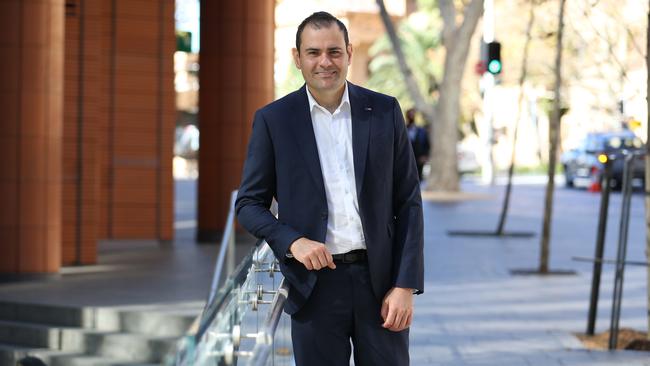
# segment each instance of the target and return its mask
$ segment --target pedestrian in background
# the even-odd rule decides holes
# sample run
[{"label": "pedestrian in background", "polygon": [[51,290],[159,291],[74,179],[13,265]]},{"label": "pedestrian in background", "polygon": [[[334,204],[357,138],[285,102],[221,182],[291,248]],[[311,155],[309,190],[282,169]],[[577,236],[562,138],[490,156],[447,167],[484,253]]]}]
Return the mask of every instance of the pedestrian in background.
[{"label": "pedestrian in background", "polygon": [[418,175],[420,182],[423,178],[423,168],[429,157],[430,147],[429,138],[426,129],[415,124],[415,121],[417,110],[413,108],[409,108],[406,113],[406,119],[408,136],[411,143],[417,166]]}]

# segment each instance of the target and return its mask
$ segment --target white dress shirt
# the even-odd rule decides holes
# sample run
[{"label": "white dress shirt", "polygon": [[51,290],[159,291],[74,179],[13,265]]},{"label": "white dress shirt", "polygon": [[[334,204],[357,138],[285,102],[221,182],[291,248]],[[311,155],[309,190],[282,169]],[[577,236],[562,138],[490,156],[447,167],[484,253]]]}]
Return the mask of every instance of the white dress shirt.
[{"label": "white dress shirt", "polygon": [[354,169],[352,141],[352,129],[351,110],[348,92],[347,81],[340,104],[334,113],[330,113],[327,109],[319,105],[307,88],[312,123],[316,141],[324,183],[328,207],[328,219],[325,245],[331,254],[339,254],[348,252],[352,250],[366,248],[364,235],[360,217]]}]

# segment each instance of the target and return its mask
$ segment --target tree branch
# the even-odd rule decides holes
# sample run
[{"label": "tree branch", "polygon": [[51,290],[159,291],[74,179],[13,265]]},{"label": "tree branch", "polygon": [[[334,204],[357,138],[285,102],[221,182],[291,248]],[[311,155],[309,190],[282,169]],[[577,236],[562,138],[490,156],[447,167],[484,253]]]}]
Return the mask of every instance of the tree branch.
[{"label": "tree branch", "polygon": [[443,21],[443,32],[442,36],[445,47],[453,40],[456,28],[456,23],[455,19],[456,15],[456,11],[453,4],[453,0],[439,0],[439,7]]},{"label": "tree branch", "polygon": [[465,9],[463,16],[463,21],[461,25],[457,31],[457,39],[464,39],[467,37],[471,37],[475,30],[476,26],[474,20],[478,20],[482,14],[484,9],[483,4],[483,0],[473,0]]},{"label": "tree branch", "polygon": [[524,93],[524,85],[527,75],[527,68],[529,51],[532,38],[532,28],[535,21],[535,1],[530,1],[529,19],[526,30],[526,35],[522,59],[521,71],[518,83],[519,89],[519,93],[517,107],[517,111],[513,136],[510,166],[508,170],[508,179],[502,209],[496,231],[496,235],[500,236],[504,234],[505,223],[509,207],[510,198],[512,189],[512,185],[516,155],[516,149],[520,122],[522,109],[522,105]]},{"label": "tree branch", "polygon": [[397,59],[400,70],[402,74],[409,93],[415,104],[415,106],[424,116],[427,121],[432,122],[434,118],[434,112],[432,106],[427,103],[420,92],[412,72],[406,61],[398,36],[392,21],[387,12],[383,0],[376,0],[378,7],[379,5],[380,14],[393,48],[395,56]]}]

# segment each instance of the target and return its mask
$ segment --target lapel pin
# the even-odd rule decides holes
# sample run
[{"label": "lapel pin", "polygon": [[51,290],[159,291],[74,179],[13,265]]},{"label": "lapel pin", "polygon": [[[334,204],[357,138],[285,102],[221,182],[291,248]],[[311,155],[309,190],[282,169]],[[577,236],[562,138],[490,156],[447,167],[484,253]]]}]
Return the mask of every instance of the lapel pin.
[{"label": "lapel pin", "polygon": [[366,112],[367,111],[371,111],[373,109],[370,107],[365,107]]}]

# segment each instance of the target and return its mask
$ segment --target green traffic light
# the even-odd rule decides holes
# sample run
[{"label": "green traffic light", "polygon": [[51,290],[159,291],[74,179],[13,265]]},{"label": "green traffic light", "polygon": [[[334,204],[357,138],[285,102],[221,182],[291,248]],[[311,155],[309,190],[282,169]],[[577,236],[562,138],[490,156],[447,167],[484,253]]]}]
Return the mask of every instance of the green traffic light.
[{"label": "green traffic light", "polygon": [[500,72],[502,67],[501,62],[497,60],[491,60],[488,65],[488,71],[493,74],[496,74]]}]

